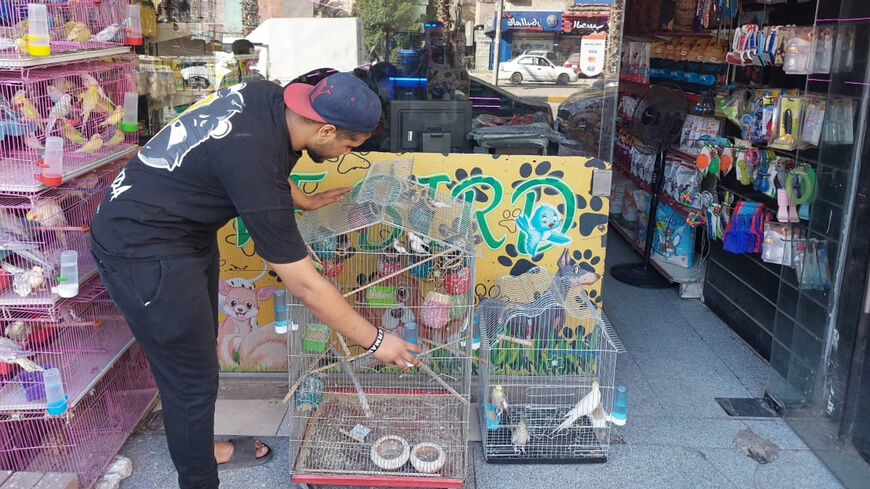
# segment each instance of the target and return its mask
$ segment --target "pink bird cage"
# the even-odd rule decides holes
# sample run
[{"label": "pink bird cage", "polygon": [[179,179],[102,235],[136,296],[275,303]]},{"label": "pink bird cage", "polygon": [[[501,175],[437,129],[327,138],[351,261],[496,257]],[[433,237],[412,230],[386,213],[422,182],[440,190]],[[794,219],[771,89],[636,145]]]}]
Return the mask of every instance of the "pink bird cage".
[{"label": "pink bird cage", "polygon": [[85,392],[78,403],[59,416],[46,416],[45,410],[23,410],[0,418],[0,469],[16,471],[57,472],[73,472],[78,474],[80,487],[91,487],[106,468],[155,399],[157,388],[144,355],[136,343],[122,353],[109,371]]},{"label": "pink bird cage", "polygon": [[[6,0],[0,14],[0,58],[18,58],[32,56],[42,56],[67,52],[105,48],[124,44],[126,33],[126,1],[73,0],[62,2],[39,0]],[[31,24],[43,24],[43,27],[35,27]],[[28,5],[39,5],[35,10]],[[42,48],[46,44],[49,49]]]},{"label": "pink bird cage", "polygon": [[[121,156],[131,154],[138,142],[138,133],[122,131],[119,126],[124,116],[124,92],[135,92],[134,61],[130,54],[111,58],[18,70],[0,71],[0,174],[5,175],[0,185],[0,192],[35,192],[42,188],[59,183]],[[52,170],[57,176],[49,179],[46,168],[49,158],[45,149],[49,137],[61,138],[63,148],[61,168]]]},{"label": "pink bird cage", "polygon": [[[34,194],[0,194],[0,308],[16,305],[40,307],[52,306],[59,298],[74,295],[78,284],[83,283],[96,273],[96,264],[90,252],[88,233],[90,223],[106,189],[108,189],[124,164],[124,160],[117,160],[107,165],[86,173],[57,187],[53,187]],[[77,272],[73,278],[63,272],[61,261],[70,251],[76,254]]]},{"label": "pink bird cage", "polygon": [[[73,406],[86,396],[96,381],[134,341],[128,325],[98,278],[95,277],[83,285],[76,298],[61,300],[49,307],[21,306],[3,306],[0,324],[4,337],[15,342],[29,361],[45,369],[55,368],[59,370],[65,393],[68,397],[68,406]],[[47,406],[42,371],[28,371],[16,364],[0,362],[0,411],[13,412],[28,410],[45,410]]]}]

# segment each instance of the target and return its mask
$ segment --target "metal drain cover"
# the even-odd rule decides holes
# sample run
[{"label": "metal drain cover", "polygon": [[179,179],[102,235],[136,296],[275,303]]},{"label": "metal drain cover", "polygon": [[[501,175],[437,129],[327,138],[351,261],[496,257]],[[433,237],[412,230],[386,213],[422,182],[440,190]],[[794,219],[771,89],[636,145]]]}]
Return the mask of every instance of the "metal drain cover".
[{"label": "metal drain cover", "polygon": [[778,416],[777,412],[770,407],[766,399],[762,398],[714,398],[728,415],[734,417],[759,418],[770,418]]}]

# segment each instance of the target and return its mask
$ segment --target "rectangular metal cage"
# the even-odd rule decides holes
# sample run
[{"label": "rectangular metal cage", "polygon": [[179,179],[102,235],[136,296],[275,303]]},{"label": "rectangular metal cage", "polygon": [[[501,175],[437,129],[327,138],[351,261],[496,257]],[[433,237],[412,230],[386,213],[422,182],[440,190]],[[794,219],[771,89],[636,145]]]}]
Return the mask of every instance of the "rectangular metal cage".
[{"label": "rectangular metal cage", "polygon": [[[580,284],[570,278],[554,278],[547,270],[536,267],[517,277],[505,276],[496,281],[493,297],[481,301],[476,312],[480,322],[481,338],[479,373],[480,424],[484,456],[489,463],[562,463],[605,462],[608,456],[617,354],[624,349],[602,312],[595,308]],[[568,413],[581,403],[595,409],[591,414],[569,417]]]},{"label": "rectangular metal cage", "polygon": [[293,483],[406,487],[462,487],[466,476],[471,378],[471,338],[474,297],[474,253],[471,205],[417,183],[410,178],[410,161],[397,161],[375,164],[346,200],[303,215],[297,222],[317,264],[358,313],[375,325],[423,347],[422,366],[406,372],[383,364],[362,352],[370,345],[349,345],[347,353],[336,334],[324,326],[294,297],[290,297],[289,376],[293,398],[289,416],[290,462]]}]

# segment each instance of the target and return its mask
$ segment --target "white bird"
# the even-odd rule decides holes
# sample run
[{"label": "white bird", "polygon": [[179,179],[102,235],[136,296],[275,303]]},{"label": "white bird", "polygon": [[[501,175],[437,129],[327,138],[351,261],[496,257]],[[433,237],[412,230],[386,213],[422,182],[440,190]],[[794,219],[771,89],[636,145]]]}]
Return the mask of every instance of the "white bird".
[{"label": "white bird", "polygon": [[504,388],[500,385],[496,385],[491,388],[490,398],[491,404],[495,407],[499,414],[501,414],[508,411],[508,403],[504,395]]},{"label": "white bird", "polygon": [[525,447],[528,443],[530,439],[530,434],[524,421],[520,420],[519,424],[513,429],[511,439],[514,450],[517,455],[521,450],[524,455],[525,453]]},{"label": "white bird", "polygon": [[39,266],[34,266],[28,270],[19,268],[4,261],[0,263],[0,267],[13,275],[13,291],[21,297],[26,297],[35,289],[41,287],[44,283],[45,278],[43,268]]},{"label": "white bird", "polygon": [[407,232],[409,240],[409,245],[412,250],[416,253],[421,254],[429,254],[428,246],[425,243],[422,238],[411,232]]},{"label": "white bird", "polygon": [[584,396],[572,409],[565,414],[564,421],[551,433],[555,433],[571,426],[579,419],[584,416],[588,416],[600,405],[601,397],[601,393],[598,381],[593,381],[591,391]]},{"label": "white bird", "polygon": [[393,244],[393,249],[394,247],[396,251],[401,254],[408,254],[408,253],[407,249],[402,246],[398,239],[396,239]]},{"label": "white bird", "polygon": [[120,29],[119,25],[115,23],[108,26],[90,38],[91,41],[101,42],[105,43],[111,41],[116,35]]},{"label": "white bird", "polygon": [[5,333],[8,338],[24,346],[24,344],[32,331],[32,324],[19,320],[14,322],[7,327]]},{"label": "white bird", "polygon": [[605,443],[607,436],[607,415],[602,406],[598,405],[589,416],[590,423],[596,436],[600,442]]},{"label": "white bird", "polygon": [[[69,225],[62,208],[56,200],[50,197],[41,197],[25,215],[26,221],[36,222],[45,227],[61,228]],[[67,241],[63,229],[55,229],[55,234],[63,249],[67,249]]]},{"label": "white bird", "polygon": [[26,147],[37,151],[44,149],[43,145],[38,138],[35,133],[28,133],[24,138],[24,142]]},{"label": "white bird", "polygon": [[27,358],[35,354],[26,350],[14,341],[4,336],[0,336],[0,362],[13,364],[17,364],[27,371],[44,371],[42,367]]},{"label": "white bird", "polygon": [[72,107],[72,97],[69,93],[64,93],[56,87],[50,84],[47,89],[50,97],[54,104],[50,110],[48,117],[48,123],[45,130],[45,134],[48,135],[52,132],[58,119],[66,117],[69,113]]}]

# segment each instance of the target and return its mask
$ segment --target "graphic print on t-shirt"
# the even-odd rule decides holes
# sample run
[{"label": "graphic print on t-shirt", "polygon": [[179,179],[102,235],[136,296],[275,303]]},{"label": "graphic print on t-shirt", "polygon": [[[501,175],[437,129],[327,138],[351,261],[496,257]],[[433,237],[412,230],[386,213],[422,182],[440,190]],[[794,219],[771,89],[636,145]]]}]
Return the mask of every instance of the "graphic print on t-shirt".
[{"label": "graphic print on t-shirt", "polygon": [[211,138],[220,139],[228,135],[232,129],[231,118],[245,108],[244,98],[240,91],[245,87],[244,83],[219,90],[202,101],[195,104],[164,128],[148,142],[138,154],[140,160],[149,167],[171,171],[179,167],[188,153],[203,142]]},{"label": "graphic print on t-shirt", "polygon": [[110,198],[110,202],[131,188],[132,188],[132,185],[124,185],[124,181],[126,177],[126,168],[123,168],[112,183],[110,189],[111,196]]}]

